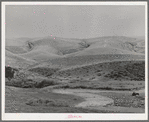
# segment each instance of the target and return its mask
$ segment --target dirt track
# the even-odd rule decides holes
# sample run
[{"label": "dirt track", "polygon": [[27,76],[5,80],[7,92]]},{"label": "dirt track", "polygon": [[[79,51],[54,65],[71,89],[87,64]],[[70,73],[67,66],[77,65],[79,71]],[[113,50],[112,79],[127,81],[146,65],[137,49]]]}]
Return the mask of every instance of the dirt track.
[{"label": "dirt track", "polygon": [[85,91],[87,90],[65,90],[61,89],[59,90],[57,89],[52,91],[55,93],[67,94],[71,94],[79,96],[85,98],[86,101],[79,104],[74,107],[91,107],[100,106],[104,106],[108,104],[113,104],[114,101],[110,98],[95,94],[87,92]]},{"label": "dirt track", "polygon": [[[92,90],[76,89],[53,89],[55,90],[51,90],[55,93],[66,94],[70,94],[79,96],[85,99],[87,101],[82,102],[75,106],[75,107],[79,107],[91,109],[102,110],[107,110],[108,112],[113,111],[121,113],[143,113],[145,110],[141,108],[135,108],[114,106],[113,105],[114,102],[113,99],[103,96],[102,96],[96,93],[105,92],[103,91]],[[125,92],[130,93],[130,91],[111,91],[114,92]],[[109,91],[107,92],[112,92],[110,91]],[[142,89],[141,91],[143,91]]]}]

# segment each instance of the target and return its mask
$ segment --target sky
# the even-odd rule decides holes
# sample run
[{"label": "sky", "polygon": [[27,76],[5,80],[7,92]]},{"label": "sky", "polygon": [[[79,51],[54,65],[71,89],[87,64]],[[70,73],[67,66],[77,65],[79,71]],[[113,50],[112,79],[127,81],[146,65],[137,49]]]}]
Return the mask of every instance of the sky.
[{"label": "sky", "polygon": [[132,37],[141,36],[145,36],[145,6],[141,5],[140,6],[134,5],[135,6],[122,5],[124,6],[116,5],[118,6],[110,5],[81,5],[83,6],[75,5],[21,5],[7,5],[5,11],[5,32],[6,38],[11,38],[30,37],[28,38],[36,37],[40,37],[51,36],[67,38],[91,38],[105,36],[127,36]]}]

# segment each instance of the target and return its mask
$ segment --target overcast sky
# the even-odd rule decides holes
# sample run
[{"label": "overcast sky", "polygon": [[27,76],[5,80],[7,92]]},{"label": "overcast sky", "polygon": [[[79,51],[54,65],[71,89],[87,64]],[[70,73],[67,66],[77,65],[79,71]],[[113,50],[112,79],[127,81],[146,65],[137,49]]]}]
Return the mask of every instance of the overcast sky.
[{"label": "overcast sky", "polygon": [[145,6],[113,6],[115,5],[109,6],[98,5],[96,6],[80,6],[76,5],[74,6],[66,5],[68,6],[60,5],[36,5],[24,6],[20,5],[12,6],[6,6],[5,16],[6,28],[5,27],[6,34],[6,38],[19,37],[39,37],[48,36],[52,35],[57,37],[74,38],[91,38],[105,36],[145,36]]}]

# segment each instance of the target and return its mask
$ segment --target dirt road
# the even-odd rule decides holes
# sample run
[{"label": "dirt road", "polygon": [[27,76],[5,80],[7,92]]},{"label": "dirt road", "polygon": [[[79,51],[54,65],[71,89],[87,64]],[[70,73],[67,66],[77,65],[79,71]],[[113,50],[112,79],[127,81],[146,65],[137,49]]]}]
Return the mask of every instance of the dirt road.
[{"label": "dirt road", "polygon": [[[113,105],[114,102],[113,99],[103,96],[102,96],[96,93],[105,92],[105,91],[94,90],[78,89],[53,89],[52,91],[55,93],[66,94],[70,94],[79,96],[85,99],[85,101],[81,103],[80,103],[74,107],[79,107],[91,109],[102,110],[107,110],[108,112],[113,111],[123,113],[143,113],[145,110],[141,108],[135,108],[114,106]],[[130,91],[109,91],[107,92],[112,92],[131,93]]]}]

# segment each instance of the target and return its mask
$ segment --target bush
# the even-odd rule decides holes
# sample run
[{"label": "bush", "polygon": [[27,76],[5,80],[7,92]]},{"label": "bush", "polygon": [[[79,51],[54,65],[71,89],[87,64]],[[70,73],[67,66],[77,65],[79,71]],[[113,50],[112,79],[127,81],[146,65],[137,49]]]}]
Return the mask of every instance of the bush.
[{"label": "bush", "polygon": [[37,82],[31,79],[23,79],[19,80],[13,79],[12,81],[6,82],[7,87],[8,86],[11,86],[25,88],[41,88],[53,85],[56,85],[57,83],[57,82],[50,80],[44,80],[40,82]]},{"label": "bush", "polygon": [[8,82],[6,82],[6,85],[9,86],[19,87],[24,88],[31,88],[35,87],[35,83],[37,83],[31,79],[23,79],[15,80],[17,79],[12,79],[12,81]]},{"label": "bush", "polygon": [[21,87],[22,87],[22,85],[23,81],[20,81],[12,79],[12,80],[8,82],[6,80],[5,84],[8,86]]},{"label": "bush", "polygon": [[98,73],[97,76],[101,76],[101,73]]},{"label": "bush", "polygon": [[38,83],[37,82],[35,87],[37,88],[41,88],[53,85],[54,85],[58,84],[54,81],[52,80],[44,80],[42,81]]},{"label": "bush", "polygon": [[46,99],[31,99],[33,100],[28,100],[30,101],[26,102],[26,105],[35,106],[49,106],[62,107],[69,107],[68,103],[67,103],[64,101],[62,101],[58,100],[58,101]]},{"label": "bush", "polygon": [[35,68],[28,70],[34,72],[35,72],[39,74],[47,77],[52,75],[57,71],[60,69],[56,68],[50,68],[38,67],[40,68]]},{"label": "bush", "polygon": [[101,72],[103,70],[98,70],[95,72]]}]

